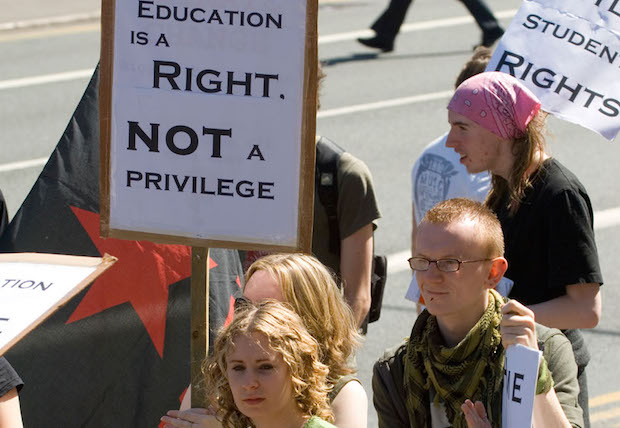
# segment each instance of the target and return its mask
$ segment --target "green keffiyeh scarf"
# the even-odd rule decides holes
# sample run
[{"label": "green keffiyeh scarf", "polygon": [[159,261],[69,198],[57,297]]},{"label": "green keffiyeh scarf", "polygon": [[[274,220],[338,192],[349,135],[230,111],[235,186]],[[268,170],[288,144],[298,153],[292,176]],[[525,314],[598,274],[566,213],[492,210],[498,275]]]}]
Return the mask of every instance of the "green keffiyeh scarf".
[{"label": "green keffiyeh scarf", "polygon": [[418,318],[414,326],[407,346],[404,364],[404,385],[407,395],[406,404],[411,428],[425,428],[431,426],[430,405],[430,389],[435,393],[435,402],[443,401],[449,421],[456,428],[467,428],[467,424],[460,406],[468,399],[484,403],[489,421],[493,427],[501,426],[501,395],[504,365],[504,355],[499,328],[501,320],[501,306],[504,300],[494,289],[489,294],[489,305],[478,322],[463,340],[454,348],[445,348],[435,317],[424,311]]}]

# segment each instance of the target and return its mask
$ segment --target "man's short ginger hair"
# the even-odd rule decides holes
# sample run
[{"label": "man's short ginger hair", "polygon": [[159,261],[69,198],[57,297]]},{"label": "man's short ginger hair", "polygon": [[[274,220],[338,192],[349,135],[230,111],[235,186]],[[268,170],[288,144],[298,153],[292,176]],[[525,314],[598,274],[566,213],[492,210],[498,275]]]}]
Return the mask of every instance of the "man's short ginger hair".
[{"label": "man's short ginger hair", "polygon": [[500,222],[494,212],[481,203],[465,198],[454,198],[440,202],[427,212],[420,224],[421,227],[423,223],[436,224],[448,224],[462,221],[471,220],[475,222],[475,228],[480,238],[485,244],[487,248],[487,257],[502,257],[504,254],[504,238]]}]

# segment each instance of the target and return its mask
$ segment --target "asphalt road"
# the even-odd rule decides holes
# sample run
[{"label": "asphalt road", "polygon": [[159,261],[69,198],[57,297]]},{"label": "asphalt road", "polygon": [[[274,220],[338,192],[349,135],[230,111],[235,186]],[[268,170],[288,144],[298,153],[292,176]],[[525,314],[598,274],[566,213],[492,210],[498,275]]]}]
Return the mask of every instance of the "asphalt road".
[{"label": "asphalt road", "polygon": [[[361,377],[371,398],[370,373],[373,362],[387,348],[398,343],[408,335],[415,318],[415,308],[403,298],[411,274],[403,267],[409,245],[410,221],[410,170],[416,157],[426,144],[447,130],[445,105],[456,74],[481,36],[459,1],[416,0],[408,17],[406,31],[399,36],[394,53],[380,55],[355,43],[355,37],[368,27],[385,5],[383,0],[327,0],[319,4],[319,54],[327,75],[321,98],[322,109],[317,125],[318,132],[332,139],[366,162],[373,174],[383,217],[375,234],[376,252],[393,255],[381,321],[370,326],[366,342],[357,359]],[[44,26],[30,20],[78,14],[90,14],[98,9],[98,2],[65,0],[51,4],[42,0],[29,1],[28,6],[2,0],[4,13],[0,24],[0,187],[7,198],[10,214],[14,215],[39,174],[43,164],[56,145],[87,83],[89,74],[98,61],[100,36],[97,21],[89,20]],[[593,356],[588,371],[593,427],[620,427],[620,375],[618,371],[620,319],[614,309],[619,296],[617,272],[614,268],[620,240],[620,171],[617,167],[620,156],[620,146],[578,126],[551,119],[550,151],[577,175],[589,191],[596,214],[596,233],[605,283],[603,289],[603,319],[596,329],[585,332]],[[520,2],[516,0],[492,0],[490,5],[506,25]],[[369,426],[376,426],[376,415],[369,405]],[[9,29],[14,22],[22,22],[22,29]]]}]

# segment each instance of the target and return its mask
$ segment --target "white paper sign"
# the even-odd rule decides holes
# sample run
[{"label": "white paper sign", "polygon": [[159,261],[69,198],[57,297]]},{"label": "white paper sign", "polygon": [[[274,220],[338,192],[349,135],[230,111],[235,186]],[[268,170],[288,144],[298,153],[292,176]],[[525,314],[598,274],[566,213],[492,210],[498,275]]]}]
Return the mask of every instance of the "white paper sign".
[{"label": "white paper sign", "polygon": [[487,69],[509,73],[519,79],[541,99],[543,109],[557,116],[595,131],[612,141],[620,129],[620,80],[618,76],[620,69],[620,33],[616,31],[620,28],[620,6],[617,1],[603,0],[525,0],[497,47]]},{"label": "white paper sign", "polygon": [[524,428],[532,426],[533,407],[537,381],[539,364],[542,352],[518,344],[509,346],[505,355],[505,367],[502,404],[502,427],[507,428]]},{"label": "white paper sign", "polygon": [[103,258],[55,255],[51,254],[27,254],[0,254],[0,355],[4,354],[7,350],[76,294],[116,261],[115,257],[107,256]]},{"label": "white paper sign", "polygon": [[601,27],[605,27],[610,30],[620,33],[620,0],[533,0],[545,7],[563,10],[575,16],[589,21]]},{"label": "white paper sign", "polygon": [[[316,2],[301,0],[262,0],[250,2],[239,0],[182,0],[116,0],[114,14],[113,79],[111,107],[109,228],[113,230],[132,231],[175,237],[293,247],[298,245],[300,194],[309,189],[300,189],[303,126],[304,86],[308,79],[306,59],[306,13]],[[314,149],[314,128],[312,124],[309,144]]]}]

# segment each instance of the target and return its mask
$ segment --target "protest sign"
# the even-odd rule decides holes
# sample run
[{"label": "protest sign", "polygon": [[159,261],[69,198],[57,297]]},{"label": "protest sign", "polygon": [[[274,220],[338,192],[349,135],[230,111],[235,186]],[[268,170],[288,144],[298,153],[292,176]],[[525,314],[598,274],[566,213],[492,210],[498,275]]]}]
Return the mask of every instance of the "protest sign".
[{"label": "protest sign", "polygon": [[596,131],[609,140],[613,140],[620,129],[620,81],[617,77],[620,59],[620,5],[611,0],[525,0],[497,47],[487,69],[509,73],[519,79],[541,99],[543,109],[559,117]]},{"label": "protest sign", "polygon": [[105,254],[104,258],[30,253],[0,254],[0,356],[5,352],[100,275],[117,260],[113,257]]},{"label": "protest sign", "polygon": [[214,0],[207,3],[196,0],[137,0],[125,1],[103,0],[101,105],[102,171],[102,235],[120,238],[187,244],[199,247],[218,247],[310,251],[313,201],[317,58],[316,37],[317,0],[266,0],[250,3],[240,0]]},{"label": "protest sign", "polygon": [[543,352],[518,344],[507,347],[505,358],[504,378],[502,402],[502,427],[507,428],[523,428],[532,426],[533,407],[537,381],[539,364]]},{"label": "protest sign", "polygon": [[601,27],[603,27],[620,34],[620,1],[616,0],[589,0],[585,1],[549,0],[533,0],[548,8],[552,8],[569,13],[575,16],[589,21]]}]

